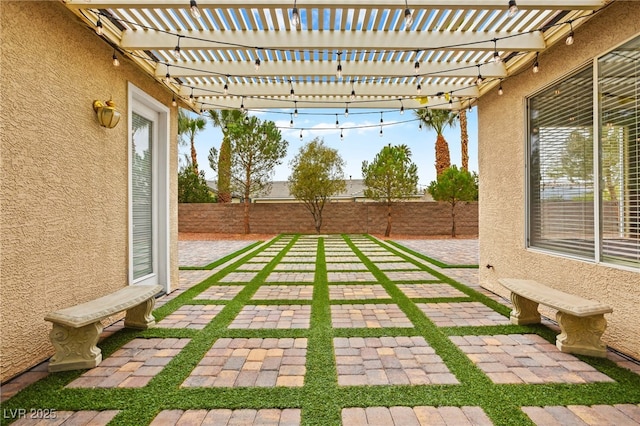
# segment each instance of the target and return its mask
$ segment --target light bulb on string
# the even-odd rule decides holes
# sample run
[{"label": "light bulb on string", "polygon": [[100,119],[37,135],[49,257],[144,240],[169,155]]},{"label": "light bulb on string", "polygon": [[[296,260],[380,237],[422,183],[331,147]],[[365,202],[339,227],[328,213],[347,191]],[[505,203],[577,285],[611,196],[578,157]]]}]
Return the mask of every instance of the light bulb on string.
[{"label": "light bulb on string", "polygon": [[165,84],[169,85],[171,82],[171,77],[169,72],[167,71],[166,75],[165,76]]},{"label": "light bulb on string", "polygon": [[536,52],[536,56],[535,60],[532,70],[532,72],[535,74],[539,72],[538,52],[537,54]]},{"label": "light bulb on string", "polygon": [[201,16],[201,14],[199,8],[198,8],[196,0],[190,0],[190,12],[193,18],[195,19],[199,19]]},{"label": "light bulb on string", "polygon": [[566,45],[572,45],[574,42],[574,33],[572,25],[572,21],[570,21],[570,32],[568,36],[565,41]]},{"label": "light bulb on string", "polygon": [[417,74],[419,73],[420,69],[420,62],[416,60],[414,64],[414,73]]},{"label": "light bulb on string", "polygon": [[336,114],[336,120],[335,124],[336,128],[339,128],[339,125],[338,114]]},{"label": "light bulb on string", "polygon": [[382,125],[384,121],[383,120],[383,112],[380,112],[381,116],[380,120],[380,124]]},{"label": "light bulb on string", "polygon": [[300,16],[298,10],[296,6],[296,2],[294,0],[294,5],[290,18],[290,22],[292,27],[297,28],[300,24]]},{"label": "light bulb on string", "polygon": [[175,48],[174,49],[173,54],[175,58],[175,59],[179,61],[181,58],[181,49],[179,43],[180,45],[180,37],[181,39],[180,35],[178,38],[178,42]]},{"label": "light bulb on string", "polygon": [[190,95],[189,97],[191,101],[192,100],[194,99],[193,89],[194,90],[192,86]]},{"label": "light bulb on string", "polygon": [[345,111],[344,113],[345,117],[348,117],[349,113],[348,105],[347,103],[345,107]]},{"label": "light bulb on string", "polygon": [[502,59],[499,54],[497,50],[497,41],[498,40],[494,39],[494,51],[493,62],[496,63],[501,63],[502,61]]},{"label": "light bulb on string", "polygon": [[343,52],[339,52],[337,53],[338,57],[338,62],[336,70],[336,76],[339,80],[342,76],[342,72],[341,57],[341,53]]},{"label": "light bulb on string", "polygon": [[400,114],[403,115],[404,113],[404,106],[402,100],[400,99],[401,106],[400,110]]},{"label": "light bulb on string", "polygon": [[419,96],[421,94],[422,88],[420,83],[418,83],[416,88],[416,92]]},{"label": "light bulb on string", "polygon": [[502,88],[502,83],[500,82],[498,91],[498,95],[501,96],[504,94],[503,87]]},{"label": "light bulb on string", "polygon": [[240,109],[243,114],[245,111],[245,107],[243,101],[244,97],[241,98],[241,102]]},{"label": "light bulb on string", "polygon": [[418,130],[421,131],[422,131],[423,127],[421,119],[419,122]]},{"label": "light bulb on string", "polygon": [[113,66],[118,67],[120,64],[120,62],[116,54],[116,50],[114,49],[112,57],[112,60]]},{"label": "light bulb on string", "polygon": [[95,31],[97,35],[102,36],[103,34],[103,25],[101,21],[101,17],[99,15],[98,18],[98,22],[97,20]]},{"label": "light bulb on string", "polygon": [[255,71],[259,71],[260,69],[261,64],[261,60],[258,58],[256,58],[255,63]]},{"label": "light bulb on string", "polygon": [[410,28],[413,22],[413,17],[411,12],[409,8],[408,9],[408,4],[406,0],[405,1],[405,7],[404,16],[405,30],[411,29]]},{"label": "light bulb on string", "polygon": [[480,85],[484,80],[480,72],[480,67],[478,64],[478,75],[476,81],[476,85]]},{"label": "light bulb on string", "polygon": [[172,106],[175,107],[177,106],[177,102],[175,96],[173,96],[172,99]]},{"label": "light bulb on string", "polygon": [[382,126],[380,127],[379,136],[382,137],[383,137],[383,131]]},{"label": "light bulb on string", "polygon": [[289,122],[290,127],[293,127],[294,123],[293,118],[293,116],[294,115],[290,114],[290,124]]},{"label": "light bulb on string", "polygon": [[301,128],[299,137],[302,142],[303,139],[303,135],[302,130]]},{"label": "light bulb on string", "polygon": [[226,96],[228,95],[228,84],[226,81],[223,89],[223,93],[225,97]]},{"label": "light bulb on string", "polygon": [[296,100],[294,103],[294,117],[296,117],[297,119],[298,115],[297,102]]},{"label": "light bulb on string", "polygon": [[341,130],[340,133],[340,139],[341,141],[344,140],[343,129],[339,129]]},{"label": "light bulb on string", "polygon": [[350,100],[353,101],[355,100],[356,96],[355,89],[354,91],[353,87],[350,95]]},{"label": "light bulb on string", "polygon": [[509,18],[513,18],[511,17],[515,16],[519,9],[518,8],[515,0],[509,0],[508,5],[508,14]]},{"label": "light bulb on string", "polygon": [[244,123],[247,124],[249,124],[249,118],[248,114],[246,115],[245,115],[244,119]]}]

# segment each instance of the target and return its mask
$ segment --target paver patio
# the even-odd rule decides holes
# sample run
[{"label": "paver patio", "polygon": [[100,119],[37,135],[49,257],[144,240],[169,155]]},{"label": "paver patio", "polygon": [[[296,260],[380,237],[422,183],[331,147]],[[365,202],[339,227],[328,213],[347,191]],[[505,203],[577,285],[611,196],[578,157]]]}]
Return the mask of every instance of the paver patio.
[{"label": "paver patio", "polygon": [[[147,424],[294,425],[303,424],[386,425],[595,424],[640,425],[640,363],[611,351],[608,361],[562,353],[553,344],[557,331],[540,326],[514,326],[508,321],[509,302],[478,287],[477,248],[476,240],[406,240],[409,251],[366,236],[282,236],[218,264],[215,260],[230,255],[222,244],[180,244],[190,254],[181,256],[181,266],[198,267],[210,266],[209,270],[180,270],[179,290],[156,301],[157,327],[144,331],[124,331],[121,321],[107,328],[101,345],[104,359],[98,367],[84,371],[47,374],[45,364],[2,386],[5,423],[17,419],[16,424],[35,424],[44,419],[11,418],[17,408],[54,410],[57,424]],[[12,398],[6,399],[29,382],[40,381]],[[247,248],[247,241],[231,246],[226,247]]]}]

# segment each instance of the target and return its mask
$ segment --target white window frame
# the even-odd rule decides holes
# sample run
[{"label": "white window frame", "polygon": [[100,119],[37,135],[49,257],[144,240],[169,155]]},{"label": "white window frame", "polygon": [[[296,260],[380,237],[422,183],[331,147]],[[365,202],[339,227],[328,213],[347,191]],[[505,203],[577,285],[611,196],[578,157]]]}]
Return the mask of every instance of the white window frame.
[{"label": "white window frame", "polygon": [[133,145],[132,134],[133,113],[137,108],[151,110],[157,114],[156,131],[153,140],[154,145],[152,149],[153,157],[153,172],[154,200],[153,204],[154,232],[154,268],[155,276],[152,282],[162,285],[165,292],[171,292],[170,271],[170,221],[169,202],[170,196],[169,175],[170,129],[169,125],[170,113],[169,108],[129,82],[128,87],[128,208],[128,243],[129,285],[149,283],[145,276],[134,281],[133,274],[133,254],[132,231],[133,216],[132,195],[132,165],[131,150]]}]

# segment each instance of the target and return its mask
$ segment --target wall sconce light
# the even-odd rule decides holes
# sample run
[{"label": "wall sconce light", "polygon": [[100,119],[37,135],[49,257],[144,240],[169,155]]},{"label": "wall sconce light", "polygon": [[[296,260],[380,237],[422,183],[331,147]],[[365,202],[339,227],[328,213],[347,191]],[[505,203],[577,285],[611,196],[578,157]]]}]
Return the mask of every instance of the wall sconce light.
[{"label": "wall sconce light", "polygon": [[103,102],[96,99],[93,103],[93,108],[96,113],[97,119],[99,123],[102,127],[110,128],[114,128],[119,122],[121,116],[120,112],[116,110],[114,101],[110,100]]}]

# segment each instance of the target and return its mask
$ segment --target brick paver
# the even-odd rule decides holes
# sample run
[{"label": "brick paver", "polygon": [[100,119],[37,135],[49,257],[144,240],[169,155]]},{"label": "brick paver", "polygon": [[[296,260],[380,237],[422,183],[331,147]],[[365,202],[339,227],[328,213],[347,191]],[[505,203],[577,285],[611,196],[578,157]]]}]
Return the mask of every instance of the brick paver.
[{"label": "brick paver", "polygon": [[281,329],[300,329],[309,328],[310,318],[311,306],[307,305],[246,305],[229,326],[229,328],[236,329],[262,329],[266,328]]},{"label": "brick paver", "polygon": [[441,298],[466,297],[465,294],[448,284],[437,284],[397,284],[398,288],[408,297],[413,299],[420,298]]},{"label": "brick paver", "polygon": [[399,327],[401,328],[412,327],[414,326],[396,304],[345,304],[331,306],[332,326],[338,328],[366,328]]},{"label": "brick paver", "polygon": [[375,282],[376,280],[374,276],[369,272],[328,272],[327,274],[329,283],[330,282]]},{"label": "brick paver", "polygon": [[428,272],[419,270],[420,271],[384,271],[385,274],[390,280],[398,282],[407,281],[422,281],[437,280],[437,278],[429,273]]},{"label": "brick paver", "polygon": [[316,256],[293,256],[288,254],[284,256],[281,260],[281,264],[284,263],[308,263],[315,264],[316,260]]},{"label": "brick paver", "polygon": [[260,271],[266,267],[267,263],[263,262],[255,262],[253,263],[246,263],[240,266],[237,270],[238,271]]},{"label": "brick paver", "polygon": [[297,387],[302,386],[304,381],[306,357],[307,338],[284,338],[280,339],[272,338],[222,338],[217,340],[181,386],[186,387],[272,387],[276,386]]},{"label": "brick paver", "polygon": [[522,409],[536,425],[545,426],[586,425],[630,425],[640,425],[640,405],[628,404],[618,404],[616,405],[603,405],[583,406],[579,405],[559,406],[531,407],[522,407]]},{"label": "brick paver", "polygon": [[455,265],[477,265],[479,262],[479,245],[477,239],[456,239],[454,240],[396,240],[396,242],[415,251],[442,262],[446,264]]},{"label": "brick paver", "polygon": [[341,255],[336,255],[332,256],[325,254],[325,261],[327,264],[328,268],[330,264],[335,263],[355,263],[360,262],[360,259],[355,255],[347,255],[349,254]]},{"label": "brick paver", "polygon": [[352,300],[375,299],[386,299],[391,298],[382,285],[329,285],[329,298],[332,300]]},{"label": "brick paver", "polygon": [[313,296],[313,285],[283,285],[279,286],[273,285],[262,285],[252,297],[253,300],[311,300]]},{"label": "brick paver", "polygon": [[231,300],[241,292],[245,287],[241,285],[225,286],[219,286],[215,285],[205,290],[195,297],[193,299],[202,300]]},{"label": "brick paver", "polygon": [[405,260],[404,258],[399,256],[390,254],[390,253],[385,254],[383,253],[379,253],[381,254],[373,255],[369,255],[367,256],[370,261],[375,262],[404,262]]},{"label": "brick paver", "polygon": [[181,266],[206,266],[227,255],[237,251],[256,242],[254,241],[232,241],[227,240],[223,241],[178,241],[178,264]]},{"label": "brick paver", "polygon": [[273,283],[273,282],[280,283],[295,283],[300,282],[304,283],[309,282],[314,282],[315,274],[314,272],[272,272],[267,278],[264,282]]},{"label": "brick paver", "polygon": [[235,410],[225,409],[216,409],[212,410],[165,410],[159,413],[150,426],[183,425],[193,425],[222,426],[232,425],[245,426],[255,425],[256,426],[295,426],[300,424],[301,414],[301,409],[239,409]]},{"label": "brick paver", "polygon": [[220,279],[219,282],[228,283],[247,283],[254,279],[258,272],[231,272],[225,276]]},{"label": "brick paver", "polygon": [[495,383],[526,383],[530,384],[549,383],[577,383],[612,382],[613,380],[593,367],[570,354],[560,352],[555,345],[548,342],[540,336],[533,334],[519,335],[521,334],[509,335],[477,336],[453,336],[449,338]]},{"label": "brick paver", "polygon": [[493,424],[483,410],[479,407],[464,406],[460,407],[446,407],[419,406],[413,407],[396,406],[392,407],[343,408],[342,413],[342,425],[375,425],[379,426],[386,425],[391,426],[395,425],[404,426],[423,425],[482,426],[489,426]]},{"label": "brick paver", "polygon": [[301,271],[315,271],[316,267],[315,263],[280,263],[274,267],[274,271],[282,272],[283,271],[287,272],[288,271],[292,271],[296,272]]},{"label": "brick paver", "polygon": [[412,263],[406,262],[381,262],[376,264],[376,265],[380,270],[385,271],[411,270],[419,270],[420,268]]},{"label": "brick paver", "polygon": [[157,326],[163,328],[178,328],[203,329],[217,314],[221,312],[224,307],[223,305],[183,305],[156,324]]},{"label": "brick paver", "polygon": [[441,359],[422,337],[418,336],[408,337],[334,338],[334,350],[338,375],[338,384],[343,386],[360,385],[416,385],[439,384],[458,384],[457,380]]},{"label": "brick paver", "polygon": [[83,373],[80,377],[71,382],[67,387],[72,388],[86,388],[143,387],[157,374],[189,343],[190,339],[166,338],[158,338],[146,339],[136,338],[125,344],[110,356],[102,361],[100,365]]},{"label": "brick paver", "polygon": [[467,326],[481,326],[504,325],[510,324],[510,320],[506,317],[498,313],[480,302],[458,302],[456,303],[420,303],[416,305],[437,326],[442,327]]},{"label": "brick paver", "polygon": [[178,286],[181,288],[188,288],[200,283],[211,276],[217,272],[213,270],[179,270],[179,279]]},{"label": "brick paver", "polygon": [[327,271],[332,271],[330,272],[339,271],[368,271],[367,267],[363,264],[358,262],[359,263],[352,263],[342,262],[340,263],[328,263],[326,266]]}]

